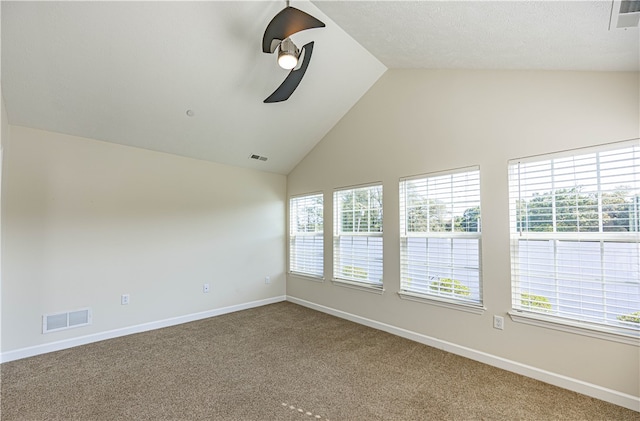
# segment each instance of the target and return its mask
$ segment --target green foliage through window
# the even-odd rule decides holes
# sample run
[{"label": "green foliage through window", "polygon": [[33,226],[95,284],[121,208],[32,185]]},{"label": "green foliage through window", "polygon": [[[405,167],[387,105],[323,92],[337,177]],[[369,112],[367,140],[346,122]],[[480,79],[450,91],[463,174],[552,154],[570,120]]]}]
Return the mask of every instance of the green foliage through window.
[{"label": "green foliage through window", "polygon": [[360,267],[350,266],[344,266],[342,269],[342,273],[344,277],[352,279],[368,279],[368,273],[366,269]]},{"label": "green foliage through window", "polygon": [[621,315],[617,317],[617,319],[624,322],[628,322],[640,324],[640,311],[638,311],[625,315]]},{"label": "green foliage through window", "polygon": [[479,170],[471,169],[447,174],[437,174],[406,180],[401,182],[406,222],[406,231],[410,233],[447,233],[480,232]]},{"label": "green foliage through window", "polygon": [[323,196],[320,194],[307,196],[292,198],[291,201],[292,222],[295,223],[293,231],[297,233],[323,232]]},{"label": "green foliage through window", "polygon": [[470,289],[457,280],[453,280],[449,278],[443,278],[431,282],[430,287],[431,290],[438,293],[455,295],[464,296],[470,296]]},{"label": "green foliage through window", "polygon": [[340,224],[341,232],[347,233],[366,232],[382,232],[382,190],[381,186],[356,189],[340,192]]},{"label": "green foliage through window", "polygon": [[547,312],[551,310],[552,306],[549,302],[548,298],[540,295],[536,295],[528,293],[521,293],[521,303],[522,307],[526,309],[539,310]]},{"label": "green foliage through window", "polygon": [[[594,192],[587,193],[579,186],[571,188],[559,189],[542,193],[536,193],[528,200],[517,201],[518,231],[533,232],[600,232],[600,218],[603,232],[621,232],[638,231],[638,197],[628,194],[629,188],[620,186],[614,191],[600,193],[600,205],[598,194]],[[603,209],[599,213],[599,206]]]}]

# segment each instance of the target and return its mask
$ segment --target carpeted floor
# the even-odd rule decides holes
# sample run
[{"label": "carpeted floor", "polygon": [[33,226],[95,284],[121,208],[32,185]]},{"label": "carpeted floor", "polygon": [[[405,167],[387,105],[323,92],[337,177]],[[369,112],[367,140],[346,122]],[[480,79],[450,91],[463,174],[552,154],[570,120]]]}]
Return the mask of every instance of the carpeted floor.
[{"label": "carpeted floor", "polygon": [[568,391],[290,303],[284,302],[173,327],[119,338],[3,364],[1,368],[1,420],[300,420],[640,420],[640,413]]}]

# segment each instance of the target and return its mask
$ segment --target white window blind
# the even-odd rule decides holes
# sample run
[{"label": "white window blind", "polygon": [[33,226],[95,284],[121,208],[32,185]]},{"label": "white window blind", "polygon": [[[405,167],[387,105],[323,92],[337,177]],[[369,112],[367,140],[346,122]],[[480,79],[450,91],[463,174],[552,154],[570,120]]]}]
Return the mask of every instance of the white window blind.
[{"label": "white window blind", "polygon": [[454,171],[401,179],[400,183],[401,257],[401,291],[469,304],[480,305],[482,301],[481,286],[480,255],[481,231],[479,168],[474,167]]},{"label": "white window blind", "polygon": [[381,184],[351,189],[339,190],[334,192],[334,279],[368,284],[382,288],[383,237],[383,222],[382,188]]},{"label": "white window blind", "polygon": [[640,204],[640,148],[637,141],[586,150],[574,151],[568,154],[513,161],[509,163],[510,192],[511,245],[513,307],[517,312],[543,315],[565,323],[577,322],[595,329],[637,336],[640,326],[640,238],[638,229]]},{"label": "white window blind", "polygon": [[324,248],[323,225],[323,193],[294,197],[290,198],[290,243],[289,252],[290,272],[317,277],[323,277],[323,252]]}]

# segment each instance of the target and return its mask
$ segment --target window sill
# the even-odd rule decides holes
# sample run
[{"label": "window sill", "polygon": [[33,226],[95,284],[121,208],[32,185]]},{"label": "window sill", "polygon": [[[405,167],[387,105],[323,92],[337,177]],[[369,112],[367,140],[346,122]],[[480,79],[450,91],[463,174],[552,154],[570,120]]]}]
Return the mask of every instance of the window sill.
[{"label": "window sill", "polygon": [[480,304],[465,303],[438,297],[434,297],[421,294],[404,291],[399,291],[398,294],[401,299],[423,303],[452,309],[471,313],[481,315],[487,310]]},{"label": "window sill", "polygon": [[341,279],[335,279],[335,278],[331,280],[333,284],[339,286],[349,288],[382,295],[385,291],[382,284],[370,284],[352,281]]},{"label": "window sill", "polygon": [[301,273],[297,272],[288,272],[289,276],[307,280],[321,283],[325,281],[325,279],[323,276],[319,276],[308,274]]},{"label": "window sill", "polygon": [[567,320],[541,315],[528,313],[514,310],[508,313],[514,322],[552,329],[575,334],[601,339],[632,345],[640,346],[640,332],[635,332],[624,329],[617,329],[614,327],[598,327],[590,324]]}]

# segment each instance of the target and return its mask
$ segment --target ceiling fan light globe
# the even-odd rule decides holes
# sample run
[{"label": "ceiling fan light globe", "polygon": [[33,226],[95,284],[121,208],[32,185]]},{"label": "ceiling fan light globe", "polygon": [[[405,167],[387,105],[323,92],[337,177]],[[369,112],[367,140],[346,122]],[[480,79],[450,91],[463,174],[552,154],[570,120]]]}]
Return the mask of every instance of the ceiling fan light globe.
[{"label": "ceiling fan light globe", "polygon": [[279,47],[278,58],[278,64],[284,69],[288,70],[292,69],[297,66],[298,61],[298,57],[299,51],[297,47],[290,38],[285,38],[281,43]]},{"label": "ceiling fan light globe", "polygon": [[298,58],[295,55],[291,54],[286,53],[282,54],[279,54],[278,61],[279,66],[284,69],[288,70],[292,69],[296,66],[298,62]]}]

